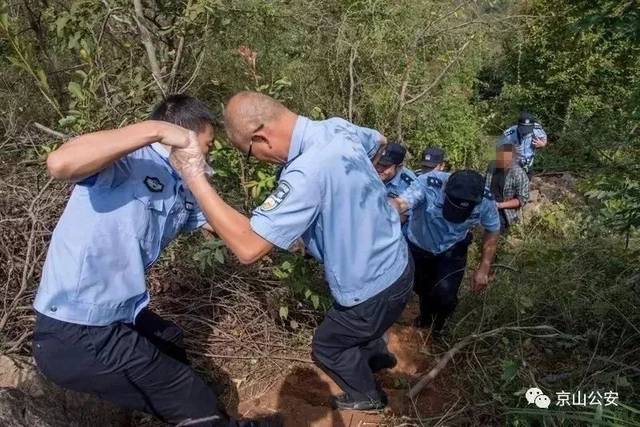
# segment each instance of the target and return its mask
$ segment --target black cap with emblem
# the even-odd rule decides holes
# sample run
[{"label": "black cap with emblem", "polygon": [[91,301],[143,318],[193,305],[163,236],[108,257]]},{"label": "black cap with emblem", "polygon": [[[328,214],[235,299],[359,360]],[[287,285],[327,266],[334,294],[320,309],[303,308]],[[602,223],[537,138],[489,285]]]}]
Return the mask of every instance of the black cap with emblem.
[{"label": "black cap with emblem", "polygon": [[522,112],[519,117],[517,127],[517,131],[521,138],[533,132],[535,122],[535,118],[530,113],[526,112]]},{"label": "black cap with emblem", "polygon": [[440,164],[444,162],[445,154],[444,150],[440,148],[436,147],[430,147],[424,150],[422,164],[424,167],[432,169],[436,167]]},{"label": "black cap with emblem", "polygon": [[470,170],[461,170],[452,174],[448,179],[445,185],[444,193],[443,216],[446,220],[455,223],[461,223],[468,219],[476,205],[481,202],[484,194],[485,186],[484,178],[477,172]]},{"label": "black cap with emblem", "polygon": [[390,143],[385,147],[383,152],[378,162],[379,165],[386,166],[397,165],[402,164],[404,160],[406,155],[406,148],[401,145],[397,143]]}]

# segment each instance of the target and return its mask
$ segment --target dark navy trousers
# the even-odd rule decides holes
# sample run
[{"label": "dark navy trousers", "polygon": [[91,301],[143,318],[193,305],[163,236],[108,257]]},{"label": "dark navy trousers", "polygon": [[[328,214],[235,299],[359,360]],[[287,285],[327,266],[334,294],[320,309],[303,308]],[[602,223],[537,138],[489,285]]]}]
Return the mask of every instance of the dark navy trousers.
[{"label": "dark navy trousers", "polygon": [[472,240],[472,236],[470,232],[465,239],[455,244],[443,253],[435,254],[424,250],[409,242],[410,249],[415,261],[415,290],[419,297],[420,305],[420,312],[419,325],[425,327],[431,327],[434,332],[441,332],[446,320],[455,310],[458,300],[458,291],[466,270],[468,248]]},{"label": "dark navy trousers", "polygon": [[33,344],[33,352],[37,365],[46,378],[65,388],[92,394],[122,406],[152,414],[166,422],[176,424],[186,420],[217,416],[215,421],[196,424],[200,426],[237,426],[236,422],[231,421],[219,403],[216,394],[195,372],[189,365],[182,341],[182,332],[178,326],[145,309],[138,316],[134,325],[117,322],[107,326],[87,326],[59,321],[37,313]]},{"label": "dark navy trousers", "polygon": [[409,262],[401,277],[380,293],[355,306],[347,307],[336,305],[330,309],[321,323],[316,329],[312,343],[312,356],[317,365],[339,385],[341,389],[357,400],[381,400],[383,396],[375,381],[369,362],[374,356],[388,352],[383,335],[401,315],[411,296],[414,271],[413,263],[409,255]]}]

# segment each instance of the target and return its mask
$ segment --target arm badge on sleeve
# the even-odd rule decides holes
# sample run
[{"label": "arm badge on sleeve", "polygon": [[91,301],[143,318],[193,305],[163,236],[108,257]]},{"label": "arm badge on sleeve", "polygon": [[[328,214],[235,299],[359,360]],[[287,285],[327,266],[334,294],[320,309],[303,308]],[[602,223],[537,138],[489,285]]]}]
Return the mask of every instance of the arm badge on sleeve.
[{"label": "arm badge on sleeve", "polygon": [[261,210],[266,212],[274,210],[284,201],[291,191],[291,185],[286,181],[280,181],[277,187],[272,194],[267,197],[260,207]]}]

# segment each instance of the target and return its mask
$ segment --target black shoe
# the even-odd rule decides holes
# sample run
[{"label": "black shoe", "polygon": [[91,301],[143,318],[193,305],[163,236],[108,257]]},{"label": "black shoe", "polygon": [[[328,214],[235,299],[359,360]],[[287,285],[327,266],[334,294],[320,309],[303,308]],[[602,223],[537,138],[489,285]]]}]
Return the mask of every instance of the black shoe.
[{"label": "black shoe", "polygon": [[369,359],[369,365],[371,369],[374,373],[384,369],[391,369],[397,365],[397,359],[391,352],[387,351],[383,353],[376,354]]},{"label": "black shoe", "polygon": [[339,410],[371,411],[381,411],[387,406],[387,399],[384,395],[379,399],[353,400],[349,394],[344,393],[333,397],[332,398],[332,403],[333,407]]},{"label": "black shoe", "polygon": [[244,420],[238,420],[237,425],[240,427],[283,427],[283,417],[279,414],[273,414],[275,415],[266,416],[259,418]]}]

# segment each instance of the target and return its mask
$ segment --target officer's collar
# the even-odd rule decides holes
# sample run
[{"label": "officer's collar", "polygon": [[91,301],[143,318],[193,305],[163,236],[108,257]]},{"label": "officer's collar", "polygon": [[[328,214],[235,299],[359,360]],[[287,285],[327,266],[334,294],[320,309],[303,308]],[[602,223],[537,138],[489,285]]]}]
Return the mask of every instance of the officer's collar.
[{"label": "officer's collar", "polygon": [[387,185],[397,185],[401,179],[401,176],[404,171],[404,166],[397,170],[397,172],[394,177],[390,179],[387,183]]},{"label": "officer's collar", "polygon": [[152,149],[162,157],[166,160],[168,160],[170,155],[170,153],[161,143],[157,142],[151,144]]},{"label": "officer's collar", "polygon": [[298,116],[292,133],[289,152],[288,154],[287,163],[289,163],[299,156],[304,151],[307,141],[304,140],[305,133],[308,126],[312,121],[307,118],[302,116]]}]

